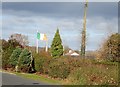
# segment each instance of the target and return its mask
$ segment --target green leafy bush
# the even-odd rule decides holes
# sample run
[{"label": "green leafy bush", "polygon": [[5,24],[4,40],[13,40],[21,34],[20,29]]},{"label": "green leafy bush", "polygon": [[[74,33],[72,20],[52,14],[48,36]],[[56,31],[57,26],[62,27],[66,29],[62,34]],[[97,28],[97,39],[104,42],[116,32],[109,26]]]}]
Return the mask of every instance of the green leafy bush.
[{"label": "green leafy bush", "polygon": [[21,53],[19,57],[18,64],[19,70],[23,72],[30,72],[31,67],[32,68],[31,64],[32,66],[32,59],[31,52],[30,52],[26,49],[24,49]]},{"label": "green leafy bush", "polygon": [[39,54],[36,54],[35,59],[35,70],[38,72],[43,73],[43,65],[45,61],[45,58],[40,56]]},{"label": "green leafy bush", "polygon": [[35,60],[35,70],[40,73],[44,73],[47,74],[48,73],[48,69],[49,63],[51,59],[51,58],[50,54],[42,50],[39,54],[35,53],[33,53],[33,56]]},{"label": "green leafy bush", "polygon": [[67,78],[68,74],[69,76],[70,70],[69,65],[65,62],[60,59],[56,59],[56,61],[54,58],[54,60],[50,62],[49,69],[49,73],[48,71],[49,76],[53,77],[54,78],[60,78],[64,79]]},{"label": "green leafy bush", "polygon": [[18,63],[18,59],[22,51],[22,49],[18,47],[17,47],[13,52],[11,56],[10,55],[10,60],[9,61],[10,65],[14,66],[12,67],[15,68],[15,67]]}]

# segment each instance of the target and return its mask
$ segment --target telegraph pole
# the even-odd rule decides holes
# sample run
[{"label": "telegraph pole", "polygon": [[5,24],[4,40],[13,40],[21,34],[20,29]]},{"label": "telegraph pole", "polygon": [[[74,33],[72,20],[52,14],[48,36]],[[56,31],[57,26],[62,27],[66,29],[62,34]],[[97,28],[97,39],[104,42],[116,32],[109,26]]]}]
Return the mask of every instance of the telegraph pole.
[{"label": "telegraph pole", "polygon": [[86,2],[84,6],[84,13],[83,26],[82,35],[81,48],[81,54],[82,58],[85,58],[85,54],[86,44],[86,17],[88,5],[88,0],[86,0]]}]

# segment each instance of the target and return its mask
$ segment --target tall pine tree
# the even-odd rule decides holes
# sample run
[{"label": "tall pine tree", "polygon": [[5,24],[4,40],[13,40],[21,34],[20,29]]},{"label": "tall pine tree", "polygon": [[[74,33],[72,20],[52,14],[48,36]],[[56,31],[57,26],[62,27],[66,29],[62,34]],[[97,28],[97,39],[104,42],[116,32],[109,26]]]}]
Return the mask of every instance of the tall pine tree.
[{"label": "tall pine tree", "polygon": [[62,41],[59,33],[59,29],[58,28],[53,39],[51,47],[51,53],[53,58],[57,58],[63,55],[63,50]]}]

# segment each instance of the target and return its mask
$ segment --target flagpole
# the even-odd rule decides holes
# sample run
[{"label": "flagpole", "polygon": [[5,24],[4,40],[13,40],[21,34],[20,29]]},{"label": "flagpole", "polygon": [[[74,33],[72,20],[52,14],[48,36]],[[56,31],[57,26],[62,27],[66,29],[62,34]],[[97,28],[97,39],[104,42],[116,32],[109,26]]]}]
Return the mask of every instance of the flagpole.
[{"label": "flagpole", "polygon": [[36,47],[36,51],[38,54],[38,38],[36,42],[37,43]]},{"label": "flagpole", "polygon": [[[36,53],[38,53],[38,37],[36,40]],[[37,32],[38,34],[38,31]]]},{"label": "flagpole", "polygon": [[46,39],[46,52],[48,51],[48,47],[47,44],[48,46],[48,41]]}]

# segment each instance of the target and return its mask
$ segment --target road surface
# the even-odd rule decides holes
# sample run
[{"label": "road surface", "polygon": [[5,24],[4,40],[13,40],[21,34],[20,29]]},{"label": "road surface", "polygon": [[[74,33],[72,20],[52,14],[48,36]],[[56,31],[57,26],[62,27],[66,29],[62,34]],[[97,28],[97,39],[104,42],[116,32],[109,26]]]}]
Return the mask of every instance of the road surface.
[{"label": "road surface", "polygon": [[45,83],[33,80],[21,77],[14,74],[4,73],[0,72],[1,75],[2,73],[2,85],[48,85],[46,84]]}]

